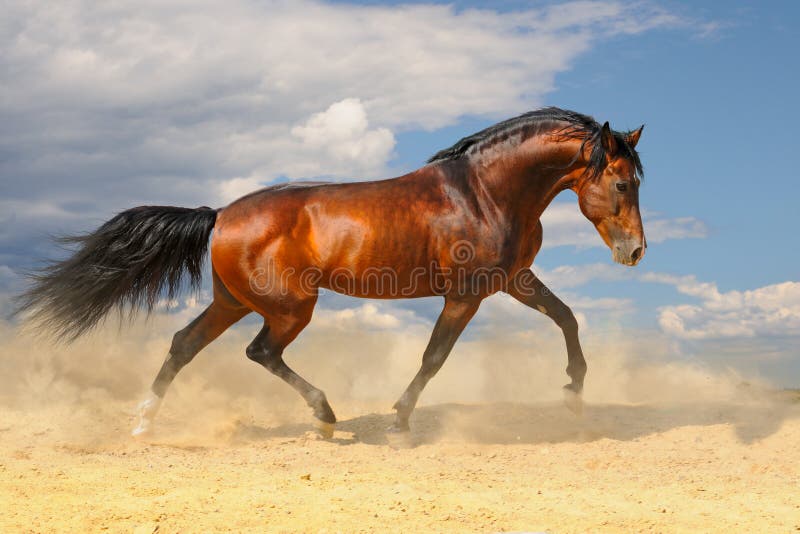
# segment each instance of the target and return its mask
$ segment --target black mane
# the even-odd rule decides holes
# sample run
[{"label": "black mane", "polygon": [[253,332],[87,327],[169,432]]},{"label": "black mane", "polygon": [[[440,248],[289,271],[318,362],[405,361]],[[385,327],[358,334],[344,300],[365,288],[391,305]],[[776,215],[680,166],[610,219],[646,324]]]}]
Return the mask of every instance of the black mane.
[{"label": "black mane", "polygon": [[[528,112],[516,117],[505,120],[469,136],[462,138],[452,146],[436,153],[427,162],[432,163],[449,160],[455,160],[465,156],[470,150],[507,140],[512,135],[520,133],[522,141],[540,132],[551,130],[565,138],[582,140],[582,145],[590,143],[592,148],[587,174],[593,178],[599,176],[606,167],[606,153],[600,141],[601,126],[593,117],[576,112],[555,107],[547,107]],[[624,157],[633,163],[639,178],[643,177],[643,168],[638,154],[634,148],[627,143],[626,137],[630,132],[613,131],[619,150],[618,156]]]}]

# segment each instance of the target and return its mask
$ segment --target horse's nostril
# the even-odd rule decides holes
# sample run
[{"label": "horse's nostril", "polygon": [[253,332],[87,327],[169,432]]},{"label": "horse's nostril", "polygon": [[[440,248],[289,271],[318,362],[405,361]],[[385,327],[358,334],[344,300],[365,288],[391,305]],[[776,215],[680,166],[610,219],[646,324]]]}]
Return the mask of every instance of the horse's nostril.
[{"label": "horse's nostril", "polygon": [[642,247],[638,247],[632,252],[631,257],[631,261],[635,262],[640,258],[642,251]]}]

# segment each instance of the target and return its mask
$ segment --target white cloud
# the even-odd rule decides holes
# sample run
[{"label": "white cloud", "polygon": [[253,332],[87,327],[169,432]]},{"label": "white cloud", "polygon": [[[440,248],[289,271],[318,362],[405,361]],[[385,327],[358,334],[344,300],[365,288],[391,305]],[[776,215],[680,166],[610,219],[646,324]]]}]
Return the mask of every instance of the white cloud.
[{"label": "white cloud", "polygon": [[[736,369],[752,378],[767,376],[781,384],[794,387],[797,383],[800,339],[800,281],[787,281],[750,290],[720,291],[716,283],[698,281],[695,276],[678,276],[662,273],[648,272],[607,263],[566,265],[550,270],[534,267],[535,272],[566,303],[574,309],[587,340],[612,333],[618,333],[609,346],[652,342],[647,350],[661,350],[663,358],[684,360],[719,368]],[[684,302],[658,308],[656,315],[660,332],[643,330],[643,325],[631,316],[645,303],[619,298],[586,298],[580,294],[571,294],[572,289],[594,282],[611,282],[622,281],[634,291],[644,283],[657,283],[671,285],[681,294],[692,298],[693,302]],[[517,319],[517,312],[508,311],[507,315],[498,315],[496,322],[511,331],[524,332],[525,323]],[[644,318],[645,325],[651,321]]]},{"label": "white cloud", "polygon": [[[312,115],[306,120],[291,128],[289,137],[281,140],[282,152],[274,157],[283,162],[281,166],[291,176],[302,176],[329,175],[341,177],[375,177],[384,172],[395,145],[394,134],[387,128],[369,128],[367,113],[361,101],[356,98],[348,98],[332,104],[325,110]],[[246,177],[235,177],[221,181],[216,187],[222,202],[230,202],[262,186],[271,177],[268,170],[260,175],[256,172]],[[257,137],[243,135],[238,138],[236,150],[240,158],[256,160],[260,150],[269,151]]]},{"label": "white cloud", "polygon": [[[0,29],[0,68],[9,73],[0,89],[0,147],[17,157],[3,161],[6,194],[19,198],[39,197],[42,192],[109,201],[213,202],[220,182],[250,175],[267,182],[281,176],[299,178],[325,174],[350,179],[382,171],[391,152],[392,130],[441,127],[469,114],[502,117],[536,107],[554,86],[554,78],[599,39],[653,28],[689,25],[648,3],[580,2],[510,13],[470,9],[460,11],[449,5],[362,6],[311,1],[283,2],[125,2],[97,4],[75,0],[51,4],[11,3],[4,6],[4,24]],[[320,145],[323,134],[340,134],[336,142]]]},{"label": "white cloud", "polygon": [[636,278],[636,272],[629,267],[611,263],[594,263],[592,264],[570,265],[563,265],[550,270],[546,270],[534,265],[533,269],[541,280],[550,287],[569,288],[582,286],[593,280],[610,281]]},{"label": "white cloud", "polygon": [[707,226],[703,221],[693,217],[661,218],[662,214],[654,213],[650,214],[646,209],[643,214],[643,223],[649,243],[659,243],[668,240],[694,238],[704,238],[708,236],[709,231]]},{"label": "white cloud", "polygon": [[684,339],[750,338],[758,336],[797,336],[800,332],[800,283],[791,281],[766,286],[752,290],[720,292],[715,283],[698,282],[694,276],[679,277],[656,273],[647,273],[641,276],[641,280],[672,285],[681,293],[698,298],[701,302],[696,305],[687,304],[661,307],[658,323],[665,332]]},{"label": "white cloud", "polygon": [[248,177],[237,177],[226,180],[222,182],[218,185],[219,198],[226,203],[231,202],[243,196],[248,193],[258,189],[262,186],[262,182],[257,177],[252,176]]},{"label": "white cloud", "polygon": [[[544,212],[541,219],[544,231],[543,248],[548,248],[560,246],[572,246],[580,248],[605,247],[604,243],[598,234],[592,223],[583,216],[576,202],[554,202]],[[694,217],[686,217],[668,218],[657,212],[651,212],[643,210],[643,224],[648,243],[653,244],[669,240],[693,238],[705,238],[708,234],[707,225],[702,221]]]},{"label": "white cloud", "polygon": [[329,172],[338,175],[356,171],[362,175],[371,175],[383,170],[395,144],[395,140],[391,131],[386,128],[368,129],[367,113],[359,99],[349,98],[332,104],[327,110],[313,115],[302,125],[295,126],[291,131],[292,135],[301,139],[305,147],[317,154],[322,151],[330,162]]},{"label": "white cloud", "polygon": [[573,246],[583,248],[605,246],[593,225],[584,217],[579,208],[576,201],[567,203],[563,202],[554,202],[545,210],[540,219],[543,227],[543,237],[542,248],[550,248],[560,246]]},{"label": "white cloud", "polygon": [[535,269],[545,283],[555,288],[572,288],[582,286],[592,281],[610,281],[627,280],[671,285],[680,293],[698,299],[698,303],[665,306],[659,309],[659,324],[664,332],[677,338],[697,340],[748,338],[763,336],[800,336],[800,282],[790,281],[745,291],[734,290],[722,292],[715,283],[698,281],[694,275],[680,276],[654,272],[645,272],[611,264],[596,263],[580,265],[564,265],[551,270]]},{"label": "white cloud", "polygon": [[386,303],[379,304],[368,302],[357,306],[340,309],[321,308],[315,313],[314,320],[316,324],[329,329],[354,331],[361,328],[371,330],[393,330],[400,331],[420,323],[420,319],[411,311]]}]

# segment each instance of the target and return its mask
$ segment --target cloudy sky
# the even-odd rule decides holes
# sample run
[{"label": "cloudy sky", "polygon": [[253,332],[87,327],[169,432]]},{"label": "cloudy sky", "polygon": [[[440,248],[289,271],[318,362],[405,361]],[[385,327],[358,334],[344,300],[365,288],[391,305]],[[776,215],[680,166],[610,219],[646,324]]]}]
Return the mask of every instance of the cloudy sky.
[{"label": "cloudy sky", "polygon": [[[301,179],[359,180],[397,175],[421,166],[430,154],[489,124],[543,105],[555,105],[587,113],[621,130],[647,124],[639,148],[647,171],[641,197],[650,248],[644,261],[634,270],[615,265],[592,226],[579,214],[573,193],[561,194],[544,216],[544,246],[534,269],[578,313],[587,344],[642,339],[639,357],[686,361],[713,369],[728,368],[784,386],[800,386],[800,248],[798,244],[800,179],[793,132],[800,120],[798,66],[800,7],[795,3],[636,1],[516,2],[340,2],[296,1],[5,2],[0,30],[0,304],[8,312],[8,296],[21,287],[20,271],[56,253],[45,234],[89,230],[122,209],[141,204],[222,205],[264,184]],[[320,303],[321,317],[339,321],[353,331],[400,329],[434,320],[441,304],[435,300],[369,303],[325,294]],[[485,304],[466,336],[474,341],[500,323],[506,335],[554,335],[554,326],[499,295]]]}]

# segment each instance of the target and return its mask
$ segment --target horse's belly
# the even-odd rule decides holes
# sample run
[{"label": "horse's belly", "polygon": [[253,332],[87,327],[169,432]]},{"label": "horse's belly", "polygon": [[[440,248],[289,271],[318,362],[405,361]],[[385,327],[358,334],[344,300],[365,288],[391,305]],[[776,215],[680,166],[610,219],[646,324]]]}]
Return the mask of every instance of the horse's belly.
[{"label": "horse's belly", "polygon": [[429,265],[403,268],[383,267],[372,267],[357,271],[340,268],[324,274],[320,279],[319,286],[346,295],[363,298],[390,299],[415,298],[437,296],[485,297],[506,288],[509,276],[507,271],[499,267],[451,264],[446,266],[433,262]]}]

